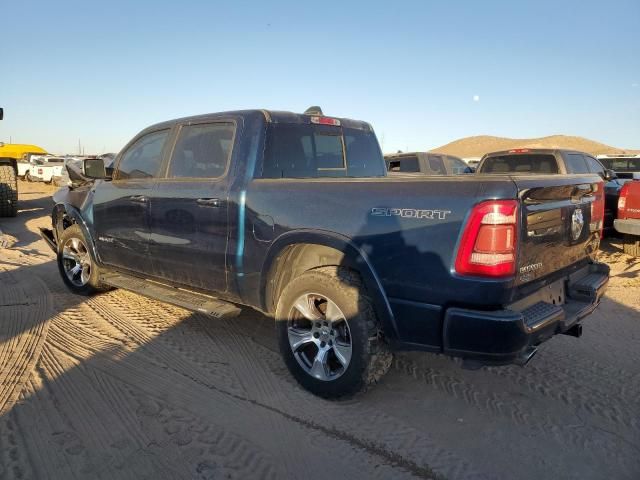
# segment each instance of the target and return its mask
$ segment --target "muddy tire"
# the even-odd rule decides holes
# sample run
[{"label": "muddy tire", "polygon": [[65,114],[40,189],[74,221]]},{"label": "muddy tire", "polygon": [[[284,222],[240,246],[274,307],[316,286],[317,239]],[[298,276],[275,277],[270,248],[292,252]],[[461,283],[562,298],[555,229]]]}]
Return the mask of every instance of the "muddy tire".
[{"label": "muddy tire", "polygon": [[626,234],[624,238],[623,249],[624,253],[636,257],[640,257],[640,237]]},{"label": "muddy tire", "polygon": [[24,176],[24,180],[28,182],[32,182],[33,180],[31,176],[30,171],[27,171]]},{"label": "muddy tire", "polygon": [[15,217],[17,214],[18,190],[17,175],[12,165],[0,165],[0,217]]},{"label": "muddy tire", "polygon": [[59,236],[58,241],[57,261],[60,274],[67,287],[75,293],[83,295],[90,295],[111,289],[99,281],[100,271],[92,255],[88,246],[88,242],[85,238],[80,227],[75,223],[62,232]]},{"label": "muddy tire", "polygon": [[324,267],[308,271],[293,280],[283,291],[278,301],[276,312],[276,327],[281,354],[286,365],[293,376],[304,388],[319,396],[332,399],[353,395],[378,382],[391,366],[392,356],[382,338],[380,326],[375,314],[371,300],[367,295],[357,273],[346,268]]}]

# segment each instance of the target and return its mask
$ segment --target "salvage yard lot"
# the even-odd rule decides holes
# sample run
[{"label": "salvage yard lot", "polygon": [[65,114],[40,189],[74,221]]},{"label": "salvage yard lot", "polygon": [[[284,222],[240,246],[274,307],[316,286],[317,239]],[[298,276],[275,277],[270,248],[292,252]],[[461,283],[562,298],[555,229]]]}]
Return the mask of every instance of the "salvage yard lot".
[{"label": "salvage yard lot", "polygon": [[280,361],[271,320],[250,309],[234,320],[216,320],[124,291],[112,291],[90,299],[68,293],[60,279],[52,253],[38,235],[38,227],[49,225],[52,188],[45,185],[22,183],[18,218],[0,220],[0,357],[0,478],[412,478],[519,478],[640,479],[640,262],[621,253],[621,246],[616,239],[605,241],[601,258],[613,267],[609,290],[600,308],[584,321],[584,335],[579,339],[559,335],[541,346],[538,354],[525,369],[517,366],[462,370],[459,362],[432,354],[398,353],[391,372],[372,391],[346,401],[330,402],[312,396],[297,385]]}]

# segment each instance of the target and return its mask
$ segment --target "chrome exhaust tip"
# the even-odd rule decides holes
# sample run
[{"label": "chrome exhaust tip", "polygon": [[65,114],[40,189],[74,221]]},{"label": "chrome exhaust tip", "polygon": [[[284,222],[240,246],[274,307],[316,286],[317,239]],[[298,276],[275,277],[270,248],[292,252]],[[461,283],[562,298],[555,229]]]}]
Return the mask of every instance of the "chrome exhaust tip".
[{"label": "chrome exhaust tip", "polygon": [[523,367],[535,356],[537,352],[537,348],[533,347],[529,347],[525,352],[514,360],[514,363],[518,365]]}]

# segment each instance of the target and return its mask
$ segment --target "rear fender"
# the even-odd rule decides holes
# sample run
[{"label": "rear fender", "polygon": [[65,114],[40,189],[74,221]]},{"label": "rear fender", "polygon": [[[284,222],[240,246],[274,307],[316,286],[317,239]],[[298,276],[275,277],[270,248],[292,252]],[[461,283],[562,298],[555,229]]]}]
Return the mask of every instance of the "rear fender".
[{"label": "rear fender", "polygon": [[346,237],[332,232],[305,230],[301,231],[289,232],[279,237],[271,246],[266,256],[261,275],[261,297],[262,309],[267,312],[275,312],[275,305],[273,299],[273,292],[278,290],[277,279],[272,277],[275,272],[279,257],[291,247],[307,245],[311,246],[327,247],[335,251],[336,255],[332,255],[325,250],[328,254],[322,259],[302,259],[301,271],[304,271],[326,265],[338,265],[353,269],[359,272],[365,287],[373,302],[375,310],[384,330],[386,337],[390,340],[397,338],[397,330],[394,317],[386,293],[365,252],[362,251]]}]

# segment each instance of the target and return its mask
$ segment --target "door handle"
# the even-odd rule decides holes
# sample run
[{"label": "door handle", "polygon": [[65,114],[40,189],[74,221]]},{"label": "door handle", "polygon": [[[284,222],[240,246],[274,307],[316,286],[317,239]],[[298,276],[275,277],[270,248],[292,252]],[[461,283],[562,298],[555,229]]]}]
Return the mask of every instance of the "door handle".
[{"label": "door handle", "polygon": [[134,195],[129,197],[129,200],[140,203],[147,203],[149,198],[143,195]]},{"label": "door handle", "polygon": [[202,206],[218,208],[221,204],[220,200],[217,198],[200,198],[196,200],[197,204]]}]

